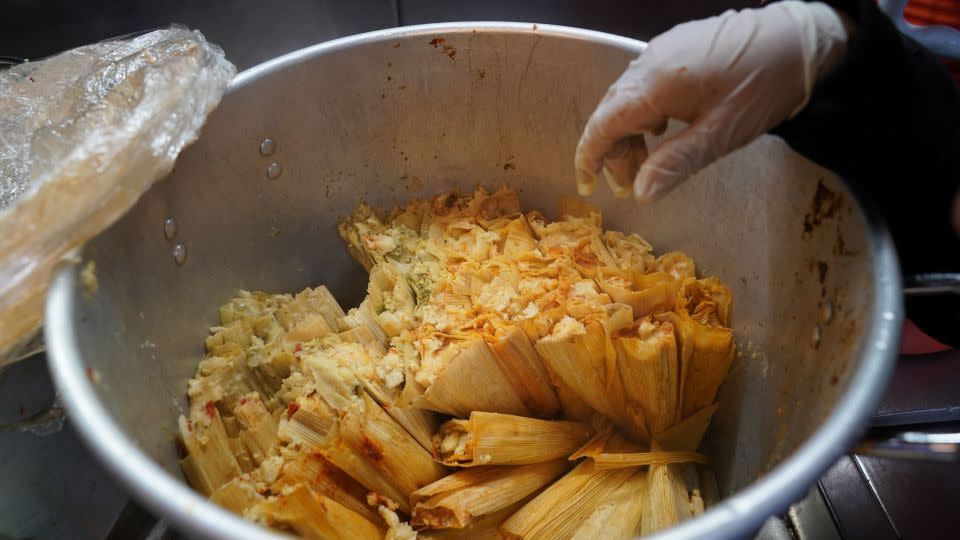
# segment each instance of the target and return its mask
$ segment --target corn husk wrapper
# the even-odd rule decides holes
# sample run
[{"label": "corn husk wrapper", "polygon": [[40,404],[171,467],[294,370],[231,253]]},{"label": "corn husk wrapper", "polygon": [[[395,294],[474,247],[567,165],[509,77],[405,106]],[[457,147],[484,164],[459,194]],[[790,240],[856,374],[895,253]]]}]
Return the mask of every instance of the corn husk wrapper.
[{"label": "corn husk wrapper", "polygon": [[591,464],[583,462],[559,480],[555,482],[516,513],[501,526],[500,532],[503,537],[510,539],[548,539],[569,538],[575,534],[589,517],[601,507],[611,494],[616,493],[636,471],[635,469],[620,469],[595,472]]},{"label": "corn husk wrapper", "polygon": [[[671,275],[665,272],[656,272],[645,274],[637,271],[615,272],[601,273],[599,280],[600,289],[611,297],[614,302],[626,304],[632,308],[635,317],[640,317],[659,312],[672,310],[675,305],[677,292],[681,283]],[[622,279],[613,279],[618,276]]]},{"label": "corn husk wrapper", "polygon": [[280,493],[304,484],[314,492],[334,500],[348,509],[365,518],[372,523],[382,526],[381,518],[374,508],[367,504],[367,488],[336,467],[319,453],[298,453],[285,461],[277,479],[269,486],[272,493]]},{"label": "corn husk wrapper", "polygon": [[464,348],[458,354],[426,389],[422,397],[421,406],[439,412],[462,418],[469,416],[472,411],[488,411],[529,417],[531,413],[515,390],[510,380],[500,367],[498,358],[483,339],[474,339]]},{"label": "corn husk wrapper", "polygon": [[609,417],[623,417],[622,411],[616,411],[616,404],[612,403],[607,391],[610,382],[607,371],[606,336],[602,325],[595,321],[585,325],[569,317],[557,324],[558,330],[536,342],[536,349],[552,372],[559,378],[593,409]]},{"label": "corn husk wrapper", "polygon": [[510,328],[499,338],[489,344],[491,350],[498,360],[499,367],[511,382],[516,392],[532,415],[541,418],[548,418],[556,415],[560,409],[560,403],[544,363],[523,331],[514,326]]},{"label": "corn husk wrapper", "polygon": [[243,481],[238,477],[222,485],[210,495],[210,500],[216,504],[237,514],[244,515],[247,511],[263,502],[265,498],[258,493],[250,482]]},{"label": "corn husk wrapper", "polygon": [[682,421],[663,432],[655,435],[656,442],[665,450],[680,451],[693,451],[698,449],[709,426],[712,416],[719,405],[715,403],[692,414]]},{"label": "corn husk wrapper", "polygon": [[626,439],[621,434],[614,431],[610,425],[605,425],[600,428],[595,435],[569,457],[571,461],[586,458],[593,463],[596,470],[601,470],[678,463],[705,463],[707,459],[703,455],[690,451],[666,451],[655,445],[656,450],[648,450],[642,446]]},{"label": "corn husk wrapper", "polygon": [[[401,381],[408,380],[405,374],[405,359],[401,358],[402,351],[392,349],[379,354],[378,340],[366,341],[373,336],[365,326],[342,333],[361,338],[356,344],[347,343],[332,346],[327,354],[336,357],[337,361],[348,366],[370,396],[392,417],[418,441],[424,449],[431,451],[431,438],[439,424],[437,416],[431,411],[405,406],[400,406],[402,389],[399,385],[391,386],[389,381],[385,379],[383,369],[395,364],[396,376]],[[394,376],[389,374],[385,377]]]},{"label": "corn husk wrapper", "polygon": [[392,264],[381,263],[373,267],[370,272],[367,291],[371,306],[377,314],[376,319],[378,324],[390,338],[397,335],[406,330],[411,330],[416,324],[414,313],[416,305],[414,294],[406,280]]},{"label": "corn husk wrapper", "polygon": [[211,413],[207,424],[194,423],[183,416],[179,418],[179,435],[180,441],[186,451],[186,456],[180,460],[180,465],[189,483],[208,497],[221,486],[242,473],[240,466],[237,462],[227,436],[219,411],[214,408]]},{"label": "corn husk wrapper", "polygon": [[578,422],[542,420],[511,415],[474,411],[468,420],[452,420],[442,425],[434,437],[434,457],[445,465],[468,467],[483,465],[507,465],[539,463],[566,457],[584,443],[591,436],[591,427]]},{"label": "corn husk wrapper", "polygon": [[498,537],[500,527],[513,515],[537,495],[534,494],[510,506],[493,513],[483,516],[464,528],[456,529],[429,529],[418,532],[418,538],[425,540],[487,540]]},{"label": "corn husk wrapper", "polygon": [[658,434],[677,422],[679,374],[677,350],[673,327],[670,323],[659,323],[645,316],[630,328],[620,332],[620,336],[613,340],[617,356],[617,364],[622,378],[627,399],[627,408],[640,409],[649,431]]},{"label": "corn husk wrapper", "polygon": [[[713,403],[717,392],[731,365],[735,354],[735,346],[732,330],[721,326],[718,318],[727,308],[717,308],[716,302],[707,300],[694,304],[688,300],[683,300],[684,307],[679,308],[679,313],[668,312],[657,314],[658,320],[671,322],[678,337],[681,379],[680,418],[682,419]],[[684,284],[683,288],[686,292],[700,287],[698,281],[690,279]],[[694,310],[692,315],[688,310],[691,305]],[[681,295],[688,294],[682,291]]]},{"label": "corn husk wrapper", "polygon": [[568,318],[561,321],[550,335],[537,341],[536,348],[551,371],[593,409],[609,418],[619,427],[639,441],[646,441],[650,436],[641,415],[631,413],[627,407],[623,382],[617,364],[617,354],[610,338],[623,327],[632,321],[629,307],[621,304],[607,305],[607,312],[600,321],[595,319],[583,324]]},{"label": "corn husk wrapper", "polygon": [[385,531],[376,524],[343,506],[334,500],[317,493],[303,485],[298,485],[287,493],[275,496],[261,505],[260,510],[270,523],[274,525],[280,524],[289,527],[301,537],[315,539],[340,538],[363,539],[383,539]]},{"label": "corn husk wrapper", "polygon": [[692,517],[689,495],[686,486],[683,481],[682,465],[656,465],[649,468],[648,476],[648,500],[641,526],[641,534],[645,535],[671,527]]},{"label": "corn husk wrapper", "polygon": [[366,487],[396,502],[404,512],[410,513],[409,496],[413,491],[437,480],[446,474],[444,467],[433,461],[432,456],[395,421],[380,408],[372,399],[365,395],[363,401],[354,402],[341,416],[336,444],[318,449],[326,458]]},{"label": "corn husk wrapper", "polygon": [[597,538],[605,538],[615,540],[624,540],[632,538],[639,532],[646,502],[647,480],[647,471],[636,471],[629,479],[616,490],[610,493],[586,520],[580,526],[572,536],[572,540],[593,540]]},{"label": "corn husk wrapper", "polygon": [[435,529],[468,527],[480,518],[512,506],[537,491],[570,468],[569,463],[563,459],[548,462],[517,466],[480,467],[456,472],[416,491],[410,497],[415,505],[411,522],[414,527]]},{"label": "corn husk wrapper", "polygon": [[388,334],[380,324],[377,312],[374,306],[374,302],[368,295],[359,306],[348,311],[346,315],[338,321],[338,327],[341,332],[359,327],[363,327],[370,331],[378,342],[385,346],[388,341]]},{"label": "corn husk wrapper", "polygon": [[250,393],[241,398],[234,410],[234,415],[238,422],[240,428],[238,438],[249,454],[255,465],[259,465],[264,459],[270,455],[277,441],[277,422],[273,415],[268,411],[262,402],[258,393]]}]

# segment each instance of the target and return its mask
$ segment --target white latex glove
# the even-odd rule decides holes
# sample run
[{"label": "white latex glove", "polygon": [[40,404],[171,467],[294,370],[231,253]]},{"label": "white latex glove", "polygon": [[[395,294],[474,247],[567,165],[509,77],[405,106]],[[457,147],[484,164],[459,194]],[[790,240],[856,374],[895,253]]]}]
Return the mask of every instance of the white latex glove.
[{"label": "white latex glove", "polygon": [[[828,5],[787,0],[758,9],[732,10],[716,17],[684,23],[653,39],[645,50],[613,84],[586,125],[576,152],[577,183],[580,195],[591,195],[602,168],[616,196],[626,197],[632,192],[637,199],[647,200],[664,193],[716,159],[744,145],[800,111],[806,104],[816,81],[845,54],[848,33],[839,15]],[[664,141],[648,155],[642,133],[663,133],[670,117],[689,123],[686,129]]]}]

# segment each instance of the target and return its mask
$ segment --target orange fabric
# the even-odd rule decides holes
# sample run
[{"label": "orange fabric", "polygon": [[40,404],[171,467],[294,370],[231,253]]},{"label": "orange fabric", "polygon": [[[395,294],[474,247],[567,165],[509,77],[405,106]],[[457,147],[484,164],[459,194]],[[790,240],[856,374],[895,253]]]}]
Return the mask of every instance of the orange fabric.
[{"label": "orange fabric", "polygon": [[[937,25],[946,25],[960,30],[960,0],[911,0],[907,5],[904,11],[904,17],[907,22],[920,26]],[[957,82],[960,83],[960,61],[954,60],[943,60]]]}]

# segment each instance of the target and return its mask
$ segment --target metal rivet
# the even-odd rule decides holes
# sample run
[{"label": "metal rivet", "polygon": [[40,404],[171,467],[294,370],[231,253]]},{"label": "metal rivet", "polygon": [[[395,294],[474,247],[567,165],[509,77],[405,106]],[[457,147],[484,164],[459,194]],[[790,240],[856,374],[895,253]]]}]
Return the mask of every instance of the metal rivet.
[{"label": "metal rivet", "polygon": [[821,341],[821,328],[819,325],[815,325],[812,331],[811,336],[811,345],[813,348],[817,348]]},{"label": "metal rivet", "polygon": [[187,249],[185,245],[181,243],[177,243],[173,248],[171,253],[174,259],[177,264],[182,266],[186,262],[187,256]]},{"label": "metal rivet", "polygon": [[828,324],[832,321],[833,313],[833,308],[831,300],[825,300],[821,307],[821,319],[824,324]]},{"label": "metal rivet", "polygon": [[267,171],[267,177],[272,180],[279,178],[282,174],[283,170],[281,165],[277,161],[268,166]]},{"label": "metal rivet", "polygon": [[164,237],[168,240],[172,240],[176,236],[177,230],[177,223],[173,218],[169,218],[164,221],[162,229]]},{"label": "metal rivet", "polygon": [[265,156],[269,156],[274,154],[276,150],[276,142],[270,138],[265,138],[260,144],[259,150],[261,155]]}]

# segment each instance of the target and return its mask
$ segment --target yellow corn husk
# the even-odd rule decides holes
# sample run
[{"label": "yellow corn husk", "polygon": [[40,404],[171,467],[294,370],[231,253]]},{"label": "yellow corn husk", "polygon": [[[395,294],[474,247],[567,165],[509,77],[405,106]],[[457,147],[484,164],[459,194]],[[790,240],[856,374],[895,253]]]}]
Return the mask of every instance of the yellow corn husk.
[{"label": "yellow corn husk", "polygon": [[560,409],[560,403],[543,362],[526,335],[518,327],[511,327],[498,339],[489,344],[491,350],[498,360],[498,364],[501,370],[513,384],[514,389],[523,401],[528,410],[536,417],[547,418],[554,416]]},{"label": "yellow corn husk", "polygon": [[414,313],[416,305],[414,294],[406,280],[392,264],[378,264],[371,269],[367,289],[371,305],[377,314],[377,322],[390,338],[406,330],[412,329],[416,324]]},{"label": "yellow corn husk", "polygon": [[699,447],[705,433],[708,428],[713,414],[719,405],[714,403],[692,414],[680,422],[659,434],[654,436],[660,447],[666,450],[681,451],[694,451]]},{"label": "yellow corn husk", "polygon": [[214,408],[205,423],[189,421],[182,415],[179,419],[179,439],[187,455],[179,461],[189,483],[196,489],[208,496],[221,486],[242,473],[241,469],[234,456],[218,410]]},{"label": "yellow corn husk", "polygon": [[578,422],[542,420],[511,415],[474,411],[468,420],[452,420],[442,425],[433,439],[435,458],[446,465],[468,467],[483,465],[505,465],[539,463],[567,456],[574,451],[591,436],[590,426]]},{"label": "yellow corn husk", "polygon": [[387,353],[387,349],[382,341],[366,326],[359,326],[337,333],[342,341],[350,343],[359,343],[365,347],[373,354],[381,356]]},{"label": "yellow corn husk", "polygon": [[682,252],[673,251],[665,253],[656,259],[653,268],[656,271],[669,273],[675,279],[681,282],[689,278],[695,277],[696,271],[695,265],[692,259]]},{"label": "yellow corn husk", "polygon": [[652,255],[653,247],[645,240],[637,234],[627,235],[621,232],[608,230],[603,233],[603,239],[609,251],[614,258],[620,270],[645,271],[655,263],[655,259]]},{"label": "yellow corn husk", "polygon": [[624,410],[617,410],[610,400],[608,390],[608,379],[616,375],[608,372],[606,337],[602,324],[595,321],[585,325],[568,318],[558,323],[553,333],[542,338],[536,343],[535,348],[551,371],[568,386],[593,409],[611,418],[624,418]]},{"label": "yellow corn husk", "polygon": [[427,540],[488,540],[498,537],[498,530],[508,519],[527,503],[535,497],[536,493],[526,498],[496,512],[484,516],[476,520],[466,527],[458,529],[429,529],[418,532],[418,539]]},{"label": "yellow corn husk", "polygon": [[522,215],[516,219],[512,219],[502,230],[505,239],[502,251],[503,255],[511,258],[515,258],[525,253],[532,251],[537,248],[537,243],[533,236],[525,217]]},{"label": "yellow corn husk", "polygon": [[271,493],[282,493],[299,485],[305,485],[318,494],[328,497],[375,524],[383,525],[379,515],[374,508],[367,503],[367,488],[336,467],[319,453],[298,453],[286,459],[278,477],[270,486]]},{"label": "yellow corn husk", "polygon": [[650,467],[648,474],[648,498],[643,519],[641,525],[641,534],[644,535],[671,527],[692,517],[688,492],[683,480],[680,465],[655,465]]},{"label": "yellow corn husk", "polygon": [[658,314],[657,318],[662,321],[668,321],[673,325],[678,338],[681,380],[680,419],[684,419],[692,414],[713,403],[717,392],[731,365],[735,354],[735,348],[732,329],[707,326],[693,320],[684,310],[679,315],[671,312]]},{"label": "yellow corn husk", "polygon": [[352,309],[339,321],[338,326],[343,332],[358,327],[365,327],[372,333],[376,340],[385,346],[388,341],[388,337],[386,332],[380,324],[371,298],[367,296],[358,307]]},{"label": "yellow corn husk", "polygon": [[566,460],[561,459],[548,462],[517,466],[481,467],[456,472],[416,491],[411,496],[411,500],[415,505],[411,521],[413,527],[438,529],[467,527],[480,518],[508,507],[526,498],[569,469],[570,465]]},{"label": "yellow corn husk", "polygon": [[336,432],[336,427],[339,417],[338,412],[316,396],[301,397],[291,403],[286,413],[282,415],[278,428],[278,439],[296,445],[302,448],[308,448],[326,443]]},{"label": "yellow corn husk", "polygon": [[229,482],[225,483],[210,495],[210,500],[216,504],[233,512],[242,515],[248,510],[264,501],[264,497],[257,492],[253,484],[248,481],[243,481],[239,478],[235,478]]},{"label": "yellow corn husk", "polygon": [[445,468],[434,461],[431,455],[406,431],[365,393],[362,399],[357,400],[342,412],[336,439],[330,443],[314,447],[316,451],[367,488],[396,502],[404,513],[410,513],[409,495],[414,491],[437,480],[446,474]]},{"label": "yellow corn husk", "polygon": [[658,451],[654,452],[622,453],[601,453],[588,456],[594,463],[597,469],[601,470],[652,465],[663,465],[679,463],[706,463],[706,457],[699,453],[686,451]]},{"label": "yellow corn husk", "polygon": [[639,531],[646,503],[647,477],[647,471],[637,471],[616,490],[607,495],[602,503],[580,526],[572,536],[572,540],[593,540],[599,538],[615,540],[625,540],[635,537]]},{"label": "yellow corn husk", "polygon": [[634,473],[636,469],[621,469],[595,472],[589,463],[584,462],[580,464],[541,493],[505,522],[500,529],[500,533],[504,538],[529,540],[540,539],[559,539],[572,537],[588,517],[594,514],[611,493],[615,493]]},{"label": "yellow corn husk", "polygon": [[628,406],[641,410],[648,429],[654,433],[660,433],[677,422],[678,406],[678,359],[674,331],[671,323],[658,323],[644,316],[630,328],[620,332],[620,336],[613,340],[617,355],[617,364],[624,385]]},{"label": "yellow corn husk", "polygon": [[240,426],[238,437],[249,453],[254,463],[258,465],[271,454],[277,440],[277,422],[263,404],[258,393],[251,393],[242,397],[239,401],[233,412]]},{"label": "yellow corn husk", "polygon": [[709,508],[717,504],[720,499],[716,476],[710,468],[705,466],[699,466],[698,471],[704,508]]},{"label": "yellow corn husk", "polygon": [[526,416],[531,414],[499,366],[498,359],[483,339],[474,339],[449,363],[426,390],[422,397],[422,406],[428,409],[458,417],[467,417],[474,410],[487,411]]},{"label": "yellow corn husk", "polygon": [[321,285],[313,289],[309,301],[314,308],[325,320],[330,328],[336,331],[341,331],[345,329],[340,328],[340,322],[345,315],[344,311],[326,286]]},{"label": "yellow corn husk", "polygon": [[216,402],[219,409],[226,411],[232,411],[241,397],[251,392],[257,392],[263,395],[267,395],[253,370],[249,367],[247,353],[241,349],[222,356],[209,356],[201,361],[195,378],[204,380],[204,384],[191,383],[188,387],[188,394],[191,406],[204,407],[207,402]]},{"label": "yellow corn husk", "polygon": [[298,536],[314,539],[341,538],[362,539],[384,539],[385,532],[381,527],[330,498],[315,492],[303,485],[298,485],[286,493],[270,498],[259,507],[269,524],[282,524],[292,529]]}]

